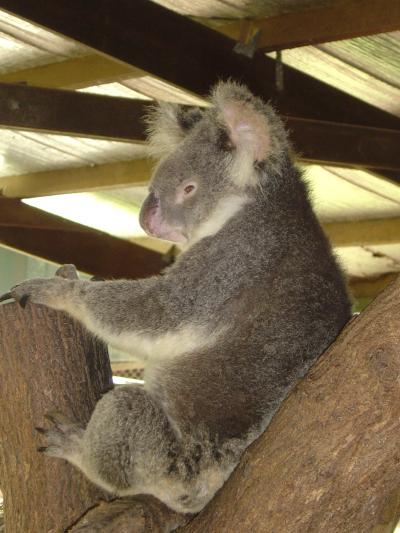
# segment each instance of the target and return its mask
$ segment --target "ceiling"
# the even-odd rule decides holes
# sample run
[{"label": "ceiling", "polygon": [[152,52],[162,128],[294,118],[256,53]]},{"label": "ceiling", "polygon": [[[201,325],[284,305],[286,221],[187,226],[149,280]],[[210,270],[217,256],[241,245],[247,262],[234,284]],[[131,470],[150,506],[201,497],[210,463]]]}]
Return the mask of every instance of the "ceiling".
[{"label": "ceiling", "polygon": [[[160,79],[140,69],[129,71],[113,80],[100,78],[91,83],[90,76],[81,75],[81,82],[71,77],[71,83],[49,75],[49,65],[53,70],[55,64],[66,65],[69,60],[93,58],[92,49],[0,10],[0,82],[23,82],[36,75],[39,80],[38,85],[69,88],[106,95],[145,100],[156,98],[184,103],[202,104],[201,96]],[[283,50],[283,90],[285,91],[285,64],[394,116],[400,117],[400,30],[385,33]],[[143,143],[122,142],[56,134],[8,129],[4,125],[0,131],[0,189],[4,180],[27,174],[34,176],[39,172],[95,166],[147,157],[147,150]],[[335,166],[302,163],[317,213],[323,223],[391,219],[400,218],[400,188],[392,172],[391,179],[376,171]],[[163,0],[156,3],[182,14],[193,17],[212,27],[222,27],[228,20],[280,16],[286,13],[340,4],[341,2],[284,0],[257,1],[243,0]],[[400,231],[398,242],[368,243],[368,238],[358,246],[351,242],[337,248],[338,255],[349,275],[354,278],[369,278],[400,270]],[[89,192],[94,198],[100,198],[137,213],[137,209],[145,194],[145,188],[142,183],[139,187],[119,187],[115,189]],[[169,247],[168,243],[154,244],[148,239],[143,239],[132,225],[132,233],[124,231],[123,236],[165,252]],[[276,52],[269,52],[269,56],[276,57]],[[106,223],[101,229],[108,231]]]}]

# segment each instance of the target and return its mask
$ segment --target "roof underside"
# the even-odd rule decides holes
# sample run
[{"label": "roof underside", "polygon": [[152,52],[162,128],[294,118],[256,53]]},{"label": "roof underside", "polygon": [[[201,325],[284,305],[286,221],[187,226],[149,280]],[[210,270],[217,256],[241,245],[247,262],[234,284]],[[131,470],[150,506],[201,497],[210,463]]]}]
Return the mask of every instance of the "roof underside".
[{"label": "roof underside", "polygon": [[[400,117],[400,31],[284,50],[282,54],[283,64],[290,66],[393,115]],[[1,178],[53,170],[100,165],[146,157],[146,148],[143,144],[58,135],[2,128],[0,132]],[[385,179],[377,172],[360,169],[304,164],[315,207],[322,222],[343,222],[394,218],[400,216],[400,189],[396,182]],[[10,81],[10,74],[76,58],[93,56],[93,50],[0,10],[0,81]],[[270,16],[335,4],[329,1],[265,0],[164,0],[156,2],[182,14],[214,20],[205,22],[215,26],[224,22],[217,19],[231,19]],[[80,86],[80,90],[108,95],[147,100],[156,98],[185,103],[200,103],[200,97],[141,71],[117,79]],[[352,277],[369,277],[400,270],[400,233],[398,243],[368,244],[368,239],[360,245],[339,246],[337,252]],[[137,187],[126,187],[87,193],[95,198],[104,198],[136,213],[146,189],[142,184]],[[136,228],[129,237],[141,240]],[[285,67],[282,78],[285,84]]]}]

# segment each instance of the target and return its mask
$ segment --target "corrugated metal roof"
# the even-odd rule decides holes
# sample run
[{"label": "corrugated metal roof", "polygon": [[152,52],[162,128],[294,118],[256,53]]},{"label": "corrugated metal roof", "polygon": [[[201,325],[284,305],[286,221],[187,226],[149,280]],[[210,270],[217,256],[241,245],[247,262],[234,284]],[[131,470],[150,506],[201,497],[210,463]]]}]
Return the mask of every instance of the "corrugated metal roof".
[{"label": "corrugated metal roof", "polygon": [[[390,113],[400,116],[400,31],[391,33],[336,42],[317,46],[308,46],[282,51],[282,57],[283,63],[288,65]],[[274,58],[274,53],[269,54]]]},{"label": "corrugated metal roof", "polygon": [[74,57],[80,55],[84,55],[88,53],[87,48],[71,40],[59,36],[0,10],[0,73],[2,73],[45,64],[62,60],[69,57]]},{"label": "corrugated metal roof", "polygon": [[115,142],[84,138],[80,138],[31,132],[24,132],[2,129],[0,133],[0,152],[2,159],[0,166],[0,177],[18,175],[33,172],[85,166],[140,158],[147,155],[147,149],[142,145],[120,142]]}]

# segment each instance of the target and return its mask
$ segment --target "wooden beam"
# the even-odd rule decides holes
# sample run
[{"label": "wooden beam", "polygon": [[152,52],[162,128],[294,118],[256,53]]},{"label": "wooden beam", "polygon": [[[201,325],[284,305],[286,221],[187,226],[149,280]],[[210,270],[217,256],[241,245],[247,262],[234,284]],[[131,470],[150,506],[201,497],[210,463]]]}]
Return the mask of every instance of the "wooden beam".
[{"label": "wooden beam", "polygon": [[[208,93],[210,87],[220,79],[233,78],[246,83],[252,91],[267,99],[276,97],[275,82],[275,61],[258,50],[251,59],[234,51],[235,41],[213,30],[147,0],[136,0],[130,3],[123,0],[105,0],[100,3],[95,0],[87,0],[72,9],[69,0],[60,0],[56,2],[21,0],[0,0],[0,8],[80,42],[100,52],[141,69],[168,82],[200,95]],[[285,93],[278,101],[281,112],[295,116],[389,128],[399,128],[400,119],[373,107],[289,67],[285,67]],[[130,31],[125,30],[128,22]]]},{"label": "wooden beam", "polygon": [[333,247],[341,247],[375,245],[396,244],[400,243],[400,217],[395,218],[353,221],[333,222],[323,224],[324,229],[332,243]]},{"label": "wooden beam", "polygon": [[103,138],[113,140],[134,140],[138,142],[145,141],[145,135],[142,120],[147,105],[141,100],[136,100],[128,98],[112,97],[102,95],[55,89],[51,89],[4,83],[0,85],[0,127],[27,130],[31,130],[64,135]]},{"label": "wooden beam", "polygon": [[[7,84],[0,84],[0,127],[11,128],[98,138],[139,142],[144,142],[146,137],[143,119],[149,104],[140,100],[111,97],[71,91]],[[394,170],[400,170],[400,131],[348,125],[294,117],[287,117],[287,124],[292,133],[292,139],[301,159],[308,162]]]},{"label": "wooden beam", "polygon": [[57,263],[74,263],[80,271],[107,278],[143,278],[159,273],[166,265],[162,255],[129,242],[46,213],[38,209],[28,206],[17,200],[0,198],[0,243],[5,245],[48,260]]},{"label": "wooden beam", "polygon": [[151,161],[146,159],[139,159],[135,160],[76,168],[59,169],[0,178],[0,194],[8,198],[25,198],[91,191],[97,191],[112,188],[128,187],[146,185],[150,178],[152,167]]},{"label": "wooden beam", "polygon": [[370,35],[400,30],[400,2],[391,0],[351,0],[345,2],[305,11],[299,11],[257,20],[247,20],[237,21],[218,27],[224,34],[236,40],[247,41],[258,32],[257,47],[265,51],[279,50],[365,36]]},{"label": "wooden beam", "polygon": [[400,130],[391,130],[313,120],[291,117],[287,117],[286,122],[300,160],[310,163],[331,164],[342,166],[350,166],[362,168],[398,171],[400,167]]},{"label": "wooden beam", "polygon": [[351,278],[349,281],[349,285],[350,291],[353,297],[358,298],[375,298],[379,294],[391,283],[398,277],[398,274],[392,273],[387,274],[374,278]]},{"label": "wooden beam", "polygon": [[99,84],[118,81],[123,79],[140,77],[144,74],[141,70],[129,65],[116,61],[105,56],[94,54],[68,59],[63,61],[1,74],[0,75],[0,82],[7,83],[25,83],[29,85],[34,86],[53,88],[61,88],[78,89]]}]

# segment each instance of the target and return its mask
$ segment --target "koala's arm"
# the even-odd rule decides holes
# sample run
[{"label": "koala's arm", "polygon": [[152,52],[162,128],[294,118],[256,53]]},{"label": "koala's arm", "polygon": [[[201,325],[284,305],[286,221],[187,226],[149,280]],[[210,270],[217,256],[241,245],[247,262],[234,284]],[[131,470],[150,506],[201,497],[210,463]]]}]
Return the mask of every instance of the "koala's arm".
[{"label": "koala's arm", "polygon": [[[88,329],[108,343],[124,348],[124,339],[128,334],[132,336],[136,333],[144,335],[156,332],[161,333],[168,331],[179,318],[179,306],[174,305],[169,296],[168,283],[163,276],[140,280],[129,280],[97,282],[80,280],[71,280],[58,277],[47,279],[34,279],[25,281],[19,284],[11,290],[11,296],[23,305],[29,301],[67,312],[73,317],[83,323]],[[135,338],[126,339],[127,344],[135,343]]]}]

